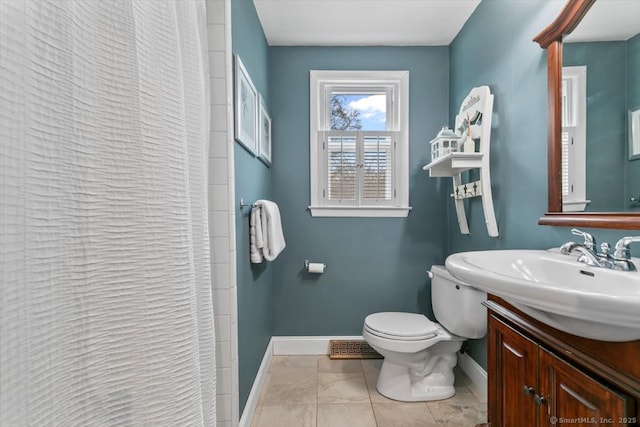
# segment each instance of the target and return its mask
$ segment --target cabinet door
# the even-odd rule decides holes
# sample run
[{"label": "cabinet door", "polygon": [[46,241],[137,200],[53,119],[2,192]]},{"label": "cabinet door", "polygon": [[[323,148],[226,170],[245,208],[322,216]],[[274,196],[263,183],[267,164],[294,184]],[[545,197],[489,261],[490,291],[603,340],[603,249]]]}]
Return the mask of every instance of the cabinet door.
[{"label": "cabinet door", "polygon": [[546,402],[540,407],[541,426],[555,426],[561,424],[589,427],[601,425],[606,426],[623,426],[636,423],[628,420],[627,416],[631,413],[631,399],[621,393],[615,392],[593,378],[550,353],[541,349],[540,354],[540,393],[546,397]]},{"label": "cabinet door", "polygon": [[489,386],[488,413],[492,427],[532,427],[536,425],[536,415],[537,409],[533,396],[537,384],[538,346],[534,343],[494,317],[490,315],[489,320],[488,355]]}]

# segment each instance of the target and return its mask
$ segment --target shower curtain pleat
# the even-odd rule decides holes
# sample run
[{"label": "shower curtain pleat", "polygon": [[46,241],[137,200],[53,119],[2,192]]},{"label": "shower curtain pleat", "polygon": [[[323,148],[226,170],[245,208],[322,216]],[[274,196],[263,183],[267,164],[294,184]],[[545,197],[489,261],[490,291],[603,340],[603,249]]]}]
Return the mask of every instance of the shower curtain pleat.
[{"label": "shower curtain pleat", "polygon": [[207,210],[207,172],[209,121],[209,88],[204,1],[162,0],[77,1],[41,0],[0,0],[0,387],[0,426],[215,426],[215,356]]}]

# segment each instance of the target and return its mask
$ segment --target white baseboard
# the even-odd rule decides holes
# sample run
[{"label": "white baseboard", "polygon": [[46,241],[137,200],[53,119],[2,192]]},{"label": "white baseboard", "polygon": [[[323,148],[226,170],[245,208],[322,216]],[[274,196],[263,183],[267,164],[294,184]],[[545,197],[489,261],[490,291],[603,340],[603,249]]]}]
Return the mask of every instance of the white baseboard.
[{"label": "white baseboard", "polygon": [[363,340],[363,336],[288,336],[274,336],[272,338],[274,355],[328,355],[330,352],[330,341],[335,339],[346,340]]},{"label": "white baseboard", "polygon": [[[329,355],[330,341],[335,339],[348,340],[362,340],[363,336],[273,336],[268,345],[248,398],[240,420],[239,427],[249,427],[254,416],[260,394],[266,382],[269,366],[274,355]],[[488,380],[486,371],[474,360],[467,354],[458,353],[458,364],[479,390],[486,396]]]},{"label": "white baseboard", "polygon": [[273,339],[272,337],[268,344],[258,371],[255,378],[241,417],[239,423],[239,427],[249,427],[254,417],[260,395],[266,383],[268,371],[270,366],[273,354]]},{"label": "white baseboard", "polygon": [[488,376],[486,371],[473,359],[466,353],[458,353],[458,364],[460,367],[471,380],[478,389],[486,398],[488,387]]}]

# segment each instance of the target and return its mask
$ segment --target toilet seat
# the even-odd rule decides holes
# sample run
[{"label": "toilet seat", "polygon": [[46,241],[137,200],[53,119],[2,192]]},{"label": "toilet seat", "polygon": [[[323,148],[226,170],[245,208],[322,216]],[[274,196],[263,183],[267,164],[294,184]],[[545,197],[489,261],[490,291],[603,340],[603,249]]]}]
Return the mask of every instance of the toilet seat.
[{"label": "toilet seat", "polygon": [[365,318],[364,327],[366,331],[373,335],[390,340],[407,341],[422,341],[437,337],[439,328],[437,324],[431,321],[425,316],[421,314],[397,312],[383,312],[369,315]]}]

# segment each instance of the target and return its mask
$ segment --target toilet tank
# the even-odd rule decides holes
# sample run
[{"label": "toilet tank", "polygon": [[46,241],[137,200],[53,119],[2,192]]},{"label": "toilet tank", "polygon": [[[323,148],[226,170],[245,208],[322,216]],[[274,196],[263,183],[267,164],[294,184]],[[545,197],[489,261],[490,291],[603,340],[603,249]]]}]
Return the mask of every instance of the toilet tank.
[{"label": "toilet tank", "polygon": [[486,293],[456,279],[441,265],[434,265],[431,269],[431,277],[432,305],[434,314],[438,322],[450,332],[461,337],[472,338],[480,338],[486,336],[487,326],[487,320],[486,307],[481,304],[487,299]]}]

